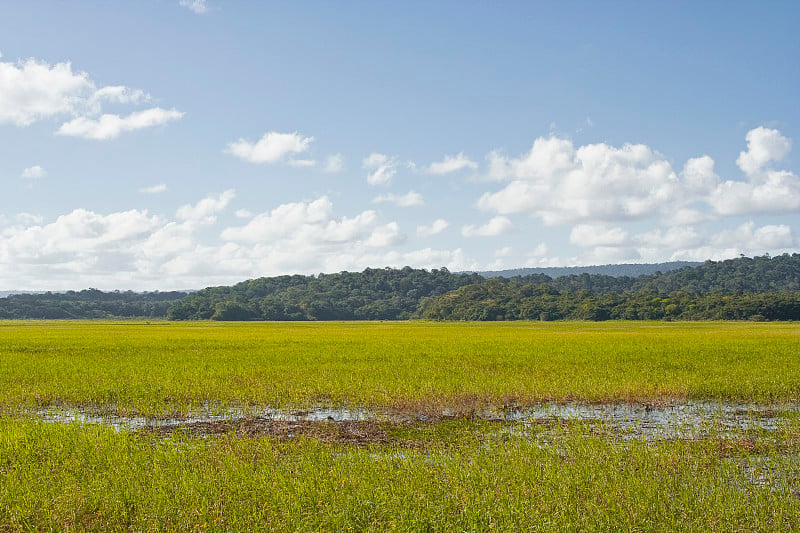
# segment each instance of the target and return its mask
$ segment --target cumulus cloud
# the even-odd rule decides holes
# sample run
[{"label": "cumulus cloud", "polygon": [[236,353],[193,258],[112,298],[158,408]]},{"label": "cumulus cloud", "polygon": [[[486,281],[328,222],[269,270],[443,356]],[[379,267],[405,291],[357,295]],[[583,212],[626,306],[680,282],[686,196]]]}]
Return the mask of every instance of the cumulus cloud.
[{"label": "cumulus cloud", "polygon": [[426,237],[436,235],[440,233],[449,227],[449,223],[445,220],[440,218],[435,220],[432,224],[428,225],[423,225],[417,226],[416,231],[417,235],[422,237]]},{"label": "cumulus cloud", "polygon": [[747,151],[741,153],[737,161],[748,180],[722,180],[715,172],[713,159],[706,155],[689,159],[680,174],[676,174],[664,156],[644,145],[628,144],[618,148],[601,143],[576,147],[569,140],[556,137],[537,138],[529,152],[518,157],[508,157],[497,151],[489,153],[487,179],[508,183],[499,190],[482,194],[477,204],[480,209],[501,214],[527,213],[542,220],[546,225],[567,224],[598,224],[642,220],[658,216],[669,225],[699,223],[726,216],[793,212],[800,209],[800,178],[792,172],[770,168],[770,164],[785,157],[792,143],[776,130],[757,128],[747,134]]},{"label": "cumulus cloud", "polygon": [[580,255],[569,261],[574,264],[596,264],[600,262],[656,262],[668,260],[680,260],[703,261],[707,259],[717,260],[735,257],[740,254],[757,255],[765,253],[778,254],[792,251],[798,242],[791,228],[786,224],[757,226],[752,220],[733,228],[709,231],[690,226],[677,226],[666,228],[658,228],[631,235],[619,228],[600,228],[590,231],[585,228],[571,234],[571,242],[584,248]]},{"label": "cumulus cloud", "polygon": [[125,104],[136,104],[150,100],[150,96],[141,90],[136,90],[123,86],[108,86],[97,90],[92,94],[89,100],[94,103],[99,104],[105,101],[107,102]]},{"label": "cumulus cloud", "polygon": [[479,208],[504,214],[527,213],[539,217],[547,224],[611,221],[643,218],[661,212],[679,197],[679,182],[669,163],[658,153],[643,145],[625,145],[619,149],[602,143],[575,148],[571,141],[554,137],[536,139],[529,153],[516,158],[509,158],[497,152],[490,153],[488,178],[499,181],[511,181],[502,190],[492,193],[485,193],[478,202]]},{"label": "cumulus cloud", "polygon": [[0,61],[0,123],[9,123],[19,126],[27,126],[38,120],[59,115],[75,113],[84,108],[87,100],[96,89],[85,72],[73,72],[69,61],[52,65],[31,59],[17,63]]},{"label": "cumulus cloud", "polygon": [[158,194],[166,191],[167,189],[166,184],[157,184],[152,186],[140,188],[139,192],[147,194]]},{"label": "cumulus cloud", "polygon": [[791,141],[777,130],[758,127],[748,132],[746,138],[748,151],[741,152],[736,163],[747,176],[747,182],[730,180],[719,183],[709,196],[708,202],[716,213],[723,215],[762,214],[792,212],[800,211],[800,177],[789,171],[771,169],[769,164],[784,158],[791,148]]},{"label": "cumulus cloud", "polygon": [[45,169],[38,165],[34,165],[34,166],[26,168],[21,172],[21,177],[27,179],[36,179],[44,177],[46,173]]},{"label": "cumulus cloud", "polygon": [[342,155],[337,153],[337,154],[332,155],[327,158],[323,167],[323,171],[327,173],[337,173],[344,169],[344,159]]},{"label": "cumulus cloud", "polygon": [[422,195],[412,190],[403,195],[398,195],[391,193],[376,196],[373,200],[373,203],[392,203],[400,207],[408,207],[421,206],[425,203]]},{"label": "cumulus cloud", "polygon": [[159,108],[153,108],[135,112],[123,117],[113,114],[104,114],[97,118],[79,117],[63,124],[56,133],[65,136],[71,136],[97,140],[107,140],[116,138],[122,133],[162,125],[174,120],[180,119],[185,114],[174,109],[170,110]]},{"label": "cumulus cloud", "polygon": [[446,155],[442,161],[433,163],[428,167],[427,172],[431,174],[435,174],[440,175],[455,172],[467,168],[474,170],[477,169],[477,163],[474,162],[467,157],[462,152],[454,156]]},{"label": "cumulus cloud", "polygon": [[401,232],[399,226],[396,222],[392,222],[385,225],[375,228],[368,238],[364,242],[365,246],[381,248],[402,244],[406,239],[406,235]]},{"label": "cumulus cloud", "polygon": [[226,228],[221,235],[224,240],[248,243],[267,243],[284,240],[292,240],[295,246],[307,246],[311,244],[338,243],[357,241],[366,241],[379,226],[379,217],[375,211],[367,210],[353,217],[334,218],[333,205],[327,195],[310,202],[296,202],[283,204],[269,211],[255,215],[245,226]]},{"label": "cumulus cloud", "polygon": [[720,182],[720,178],[714,171],[715,161],[710,157],[706,155],[700,157],[692,158],[687,161],[681,174],[681,178],[682,182],[689,193],[702,196],[715,188]]},{"label": "cumulus cloud", "polygon": [[96,258],[89,257],[101,248],[107,252],[118,251],[132,241],[156,228],[159,223],[158,217],[149,215],[146,211],[133,210],[103,215],[84,209],[77,209],[68,214],[60,216],[52,223],[45,225],[35,225],[4,232],[4,237],[0,242],[0,258],[6,257],[36,263],[57,262],[61,259],[68,262],[88,260],[95,262]]},{"label": "cumulus cloud", "polygon": [[572,244],[586,247],[595,246],[618,246],[624,244],[628,241],[628,234],[621,227],[611,227],[603,225],[580,224],[574,226],[571,231],[569,239]]},{"label": "cumulus cloud", "polygon": [[217,195],[210,195],[193,205],[189,204],[180,207],[176,213],[177,218],[182,221],[200,223],[213,223],[216,219],[216,215],[227,207],[230,202],[235,196],[235,191],[231,189],[223,192]]},{"label": "cumulus cloud", "polygon": [[471,225],[466,225],[462,227],[461,234],[465,237],[488,236],[497,236],[508,232],[513,229],[513,224],[506,216],[495,216],[485,224],[481,226]]},{"label": "cumulus cloud", "polygon": [[800,210],[800,178],[791,172],[781,171],[769,171],[762,183],[731,181],[726,181],[720,184],[710,195],[709,202],[716,212],[721,215],[763,214],[787,212],[794,212]]},{"label": "cumulus cloud", "polygon": [[440,250],[429,248],[405,250],[397,248],[408,240],[397,222],[381,220],[375,211],[365,211],[348,216],[337,215],[329,198],[283,204],[259,214],[241,213],[252,217],[241,225],[222,229],[217,241],[207,239],[214,217],[233,200],[233,191],[208,196],[195,203],[182,206],[173,217],[151,215],[146,211],[133,210],[107,214],[79,208],[46,224],[39,216],[21,214],[14,220],[0,217],[0,285],[30,290],[96,287],[108,290],[130,288],[139,290],[200,288],[211,285],[229,284],[253,277],[294,273],[304,274],[356,270],[377,266],[438,268],[444,266],[454,270],[476,269],[479,265],[465,257],[462,249]]},{"label": "cumulus cloud", "polygon": [[[225,152],[246,161],[253,163],[274,163],[282,161],[288,156],[307,152],[314,139],[313,137],[305,137],[298,133],[280,133],[272,131],[265,134],[256,142],[251,142],[245,139],[240,139],[227,145]],[[288,161],[298,163],[291,159]]]},{"label": "cumulus cloud", "polygon": [[46,62],[29,59],[15,63],[0,61],[0,123],[9,123],[19,126],[27,126],[39,120],[68,115],[76,117],[62,125],[57,133],[95,139],[114,138],[124,131],[129,131],[157,125],[180,118],[184,114],[174,110],[155,108],[133,113],[125,117],[108,113],[94,119],[105,103],[133,105],[148,101],[151,97],[142,91],[118,85],[98,88],[85,72],[74,72],[71,63],[64,62],[51,65]]},{"label": "cumulus cloud", "polygon": [[208,7],[205,0],[180,0],[179,5],[188,9],[197,14],[204,14],[208,12]]},{"label": "cumulus cloud", "polygon": [[362,167],[370,171],[367,177],[367,182],[371,185],[383,185],[390,184],[397,170],[397,158],[378,153],[372,153],[362,161]]},{"label": "cumulus cloud", "polygon": [[791,141],[782,135],[778,130],[758,127],[749,131],[746,136],[747,151],[741,152],[736,162],[742,171],[749,176],[756,176],[769,162],[782,160],[791,148]]}]

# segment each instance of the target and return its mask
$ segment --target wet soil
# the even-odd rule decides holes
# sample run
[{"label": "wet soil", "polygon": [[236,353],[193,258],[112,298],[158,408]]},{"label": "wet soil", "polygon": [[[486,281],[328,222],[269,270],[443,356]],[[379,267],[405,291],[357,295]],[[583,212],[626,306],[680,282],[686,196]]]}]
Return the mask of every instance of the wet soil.
[{"label": "wet soil", "polygon": [[204,421],[153,427],[148,427],[142,430],[160,435],[171,435],[177,433],[199,436],[222,434],[230,434],[246,437],[267,436],[283,440],[301,437],[311,437],[327,443],[337,443],[363,445],[372,444],[385,444],[390,441],[382,424],[376,421],[355,421],[313,420],[291,421],[260,418],[242,418],[231,420]]},{"label": "wet soil", "polygon": [[498,431],[523,436],[539,434],[536,426],[556,426],[569,423],[581,423],[589,427],[613,433],[622,438],[641,438],[646,440],[695,439],[711,436],[734,437],[748,431],[776,432],[791,418],[796,418],[800,408],[799,404],[765,405],[686,401],[678,403],[648,404],[624,403],[597,404],[573,403],[544,403],[528,407],[508,406],[478,410],[467,413],[454,413],[446,409],[436,412],[375,411],[363,408],[335,408],[325,407],[296,410],[269,408],[242,410],[234,409],[223,413],[157,418],[96,413],[86,409],[55,407],[43,408],[28,414],[47,422],[94,424],[106,425],[118,431],[149,431],[158,434],[169,434],[179,430],[192,434],[216,434],[233,432],[249,436],[268,435],[283,438],[310,436],[333,442],[374,443],[385,442],[387,428],[405,426],[435,424],[446,420],[467,419],[498,424]]}]

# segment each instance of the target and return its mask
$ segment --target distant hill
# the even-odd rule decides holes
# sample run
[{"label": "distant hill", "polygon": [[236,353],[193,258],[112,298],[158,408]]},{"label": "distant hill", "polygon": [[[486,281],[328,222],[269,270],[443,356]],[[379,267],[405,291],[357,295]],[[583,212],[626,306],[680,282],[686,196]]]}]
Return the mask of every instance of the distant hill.
[{"label": "distant hill", "polygon": [[136,293],[131,291],[104,292],[96,289],[88,289],[80,291],[52,292],[35,293],[6,291],[11,293],[0,299],[0,319],[83,319],[106,318],[165,318],[168,309],[173,303],[186,297],[189,293],[176,291]]},{"label": "distant hill", "polygon": [[674,261],[661,263],[643,264],[615,264],[584,266],[528,268],[476,272],[480,275],[488,278],[497,277],[509,278],[513,277],[543,274],[553,278],[582,274],[601,275],[615,277],[637,277],[643,275],[652,275],[658,272],[664,273],[687,267],[694,267],[704,264],[700,262]]},{"label": "distant hill", "polygon": [[13,294],[0,298],[0,319],[65,318],[74,319],[128,317],[194,320],[398,320],[417,318],[448,320],[606,320],[610,319],[687,320],[701,319],[800,320],[800,254],[746,258],[700,263],[677,262],[643,265],[614,265],[537,269],[522,269],[479,273],[452,273],[445,269],[386,268],[312,276],[298,275],[251,279],[231,286],[209,287],[196,292],[104,292],[94,289],[56,293]]},{"label": "distant hill", "polygon": [[421,301],[417,317],[442,320],[620,320],[800,320],[800,254],[778,256],[746,257],[716,262],[708,261],[695,267],[686,267],[671,271],[633,277],[583,273],[553,278],[541,273],[523,276],[487,278],[481,283],[465,286],[438,297]]}]

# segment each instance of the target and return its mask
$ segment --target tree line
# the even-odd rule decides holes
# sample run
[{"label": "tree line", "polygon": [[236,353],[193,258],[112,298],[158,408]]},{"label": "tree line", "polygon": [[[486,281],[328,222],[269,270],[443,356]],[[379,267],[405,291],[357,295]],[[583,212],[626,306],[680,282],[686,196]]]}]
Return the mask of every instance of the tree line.
[{"label": "tree line", "polygon": [[418,318],[442,320],[717,320],[800,320],[800,254],[775,256],[744,257],[633,277],[582,273],[552,278],[541,273],[522,276],[486,278],[476,273],[453,273],[445,269],[387,268],[311,276],[297,275],[257,278],[229,286],[210,287],[196,292],[104,292],[94,289],[61,293],[19,294],[0,299],[0,318],[84,319],[122,317],[155,318],[182,320],[401,320]]}]

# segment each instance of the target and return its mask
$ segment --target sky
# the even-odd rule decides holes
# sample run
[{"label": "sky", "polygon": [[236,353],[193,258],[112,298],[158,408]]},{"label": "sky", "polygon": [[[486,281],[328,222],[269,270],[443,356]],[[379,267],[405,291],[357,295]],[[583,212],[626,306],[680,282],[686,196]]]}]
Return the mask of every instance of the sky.
[{"label": "sky", "polygon": [[800,3],[792,1],[616,2],[351,1],[87,0],[81,2],[0,0],[0,290],[158,290],[195,289],[263,276],[326,273],[388,267],[445,268],[455,271],[712,259],[797,252],[800,246],[800,115]]}]

